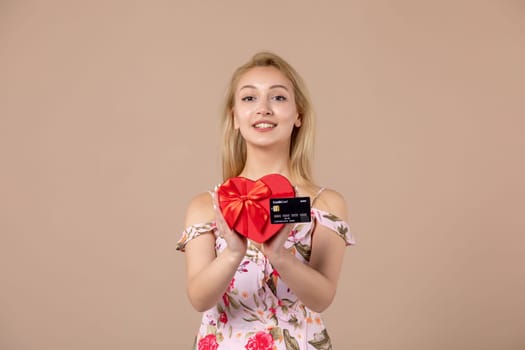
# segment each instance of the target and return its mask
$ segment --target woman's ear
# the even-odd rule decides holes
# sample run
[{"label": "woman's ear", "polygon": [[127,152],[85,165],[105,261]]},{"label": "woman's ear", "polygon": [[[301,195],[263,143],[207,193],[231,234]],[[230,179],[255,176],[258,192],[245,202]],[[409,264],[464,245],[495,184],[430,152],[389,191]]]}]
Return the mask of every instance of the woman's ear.
[{"label": "woman's ear", "polygon": [[301,116],[298,116],[294,124],[296,127],[300,127],[302,123],[301,118]]}]

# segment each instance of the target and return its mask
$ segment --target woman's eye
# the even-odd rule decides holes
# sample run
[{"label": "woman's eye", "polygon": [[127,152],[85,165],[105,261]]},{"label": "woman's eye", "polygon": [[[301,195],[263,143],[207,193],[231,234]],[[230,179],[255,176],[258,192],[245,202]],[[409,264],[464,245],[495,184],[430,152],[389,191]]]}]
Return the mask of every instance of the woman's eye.
[{"label": "woman's eye", "polygon": [[246,97],[242,97],[241,100],[247,102],[253,101],[255,98],[252,96],[244,96]]},{"label": "woman's eye", "polygon": [[276,96],[273,97],[273,98],[278,101],[285,101],[288,99],[284,96],[280,95]]}]

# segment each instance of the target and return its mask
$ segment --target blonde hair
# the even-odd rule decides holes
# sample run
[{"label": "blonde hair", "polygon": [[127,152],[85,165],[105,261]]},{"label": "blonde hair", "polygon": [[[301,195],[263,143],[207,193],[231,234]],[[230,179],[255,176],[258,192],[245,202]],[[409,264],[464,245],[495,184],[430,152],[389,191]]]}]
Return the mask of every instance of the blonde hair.
[{"label": "blonde hair", "polygon": [[222,154],[223,180],[238,176],[245,166],[247,154],[245,141],[239,131],[234,128],[233,113],[235,98],[235,90],[242,75],[254,67],[273,67],[279,70],[284,76],[290,80],[294,88],[295,102],[301,122],[301,127],[294,127],[291,137],[290,152],[290,170],[293,181],[313,183],[311,167],[315,134],[315,117],[309,95],[304,81],[291,65],[274,53],[268,52],[258,52],[248,62],[236,69],[232,76],[226,95],[222,118],[223,147]]}]

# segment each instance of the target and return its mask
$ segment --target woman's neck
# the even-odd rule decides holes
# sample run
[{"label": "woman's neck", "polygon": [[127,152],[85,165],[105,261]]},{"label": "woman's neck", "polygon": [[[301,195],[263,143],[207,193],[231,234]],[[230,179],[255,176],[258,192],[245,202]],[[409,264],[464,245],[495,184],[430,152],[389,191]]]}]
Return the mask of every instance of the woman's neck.
[{"label": "woman's neck", "polygon": [[277,153],[275,150],[270,150],[261,148],[257,149],[251,148],[247,150],[247,157],[245,165],[242,171],[239,175],[250,179],[255,180],[272,173],[280,174],[291,180],[290,163],[290,159],[286,150]]}]

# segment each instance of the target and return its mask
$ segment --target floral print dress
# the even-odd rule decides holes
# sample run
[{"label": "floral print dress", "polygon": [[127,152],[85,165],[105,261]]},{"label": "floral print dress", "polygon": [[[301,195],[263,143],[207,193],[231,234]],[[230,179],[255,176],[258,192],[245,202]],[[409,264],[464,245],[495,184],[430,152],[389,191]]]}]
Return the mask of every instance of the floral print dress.
[{"label": "floral print dress", "polygon": [[[239,349],[258,350],[328,350],[333,348],[320,314],[309,309],[299,300],[280,278],[278,271],[274,270],[268,260],[250,240],[246,255],[240,264],[226,291],[217,305],[203,313],[201,325],[195,340],[194,350],[235,350]],[[336,216],[312,207],[312,222],[296,224],[290,233],[285,245],[301,262],[308,264],[311,252],[312,234],[316,225],[325,226],[343,239],[347,245],[355,244],[347,223]],[[177,250],[184,251],[186,244],[191,240],[206,232],[213,232],[216,238],[215,248],[218,255],[226,246],[225,240],[220,237],[214,221],[190,226],[185,229],[177,245]]]}]

